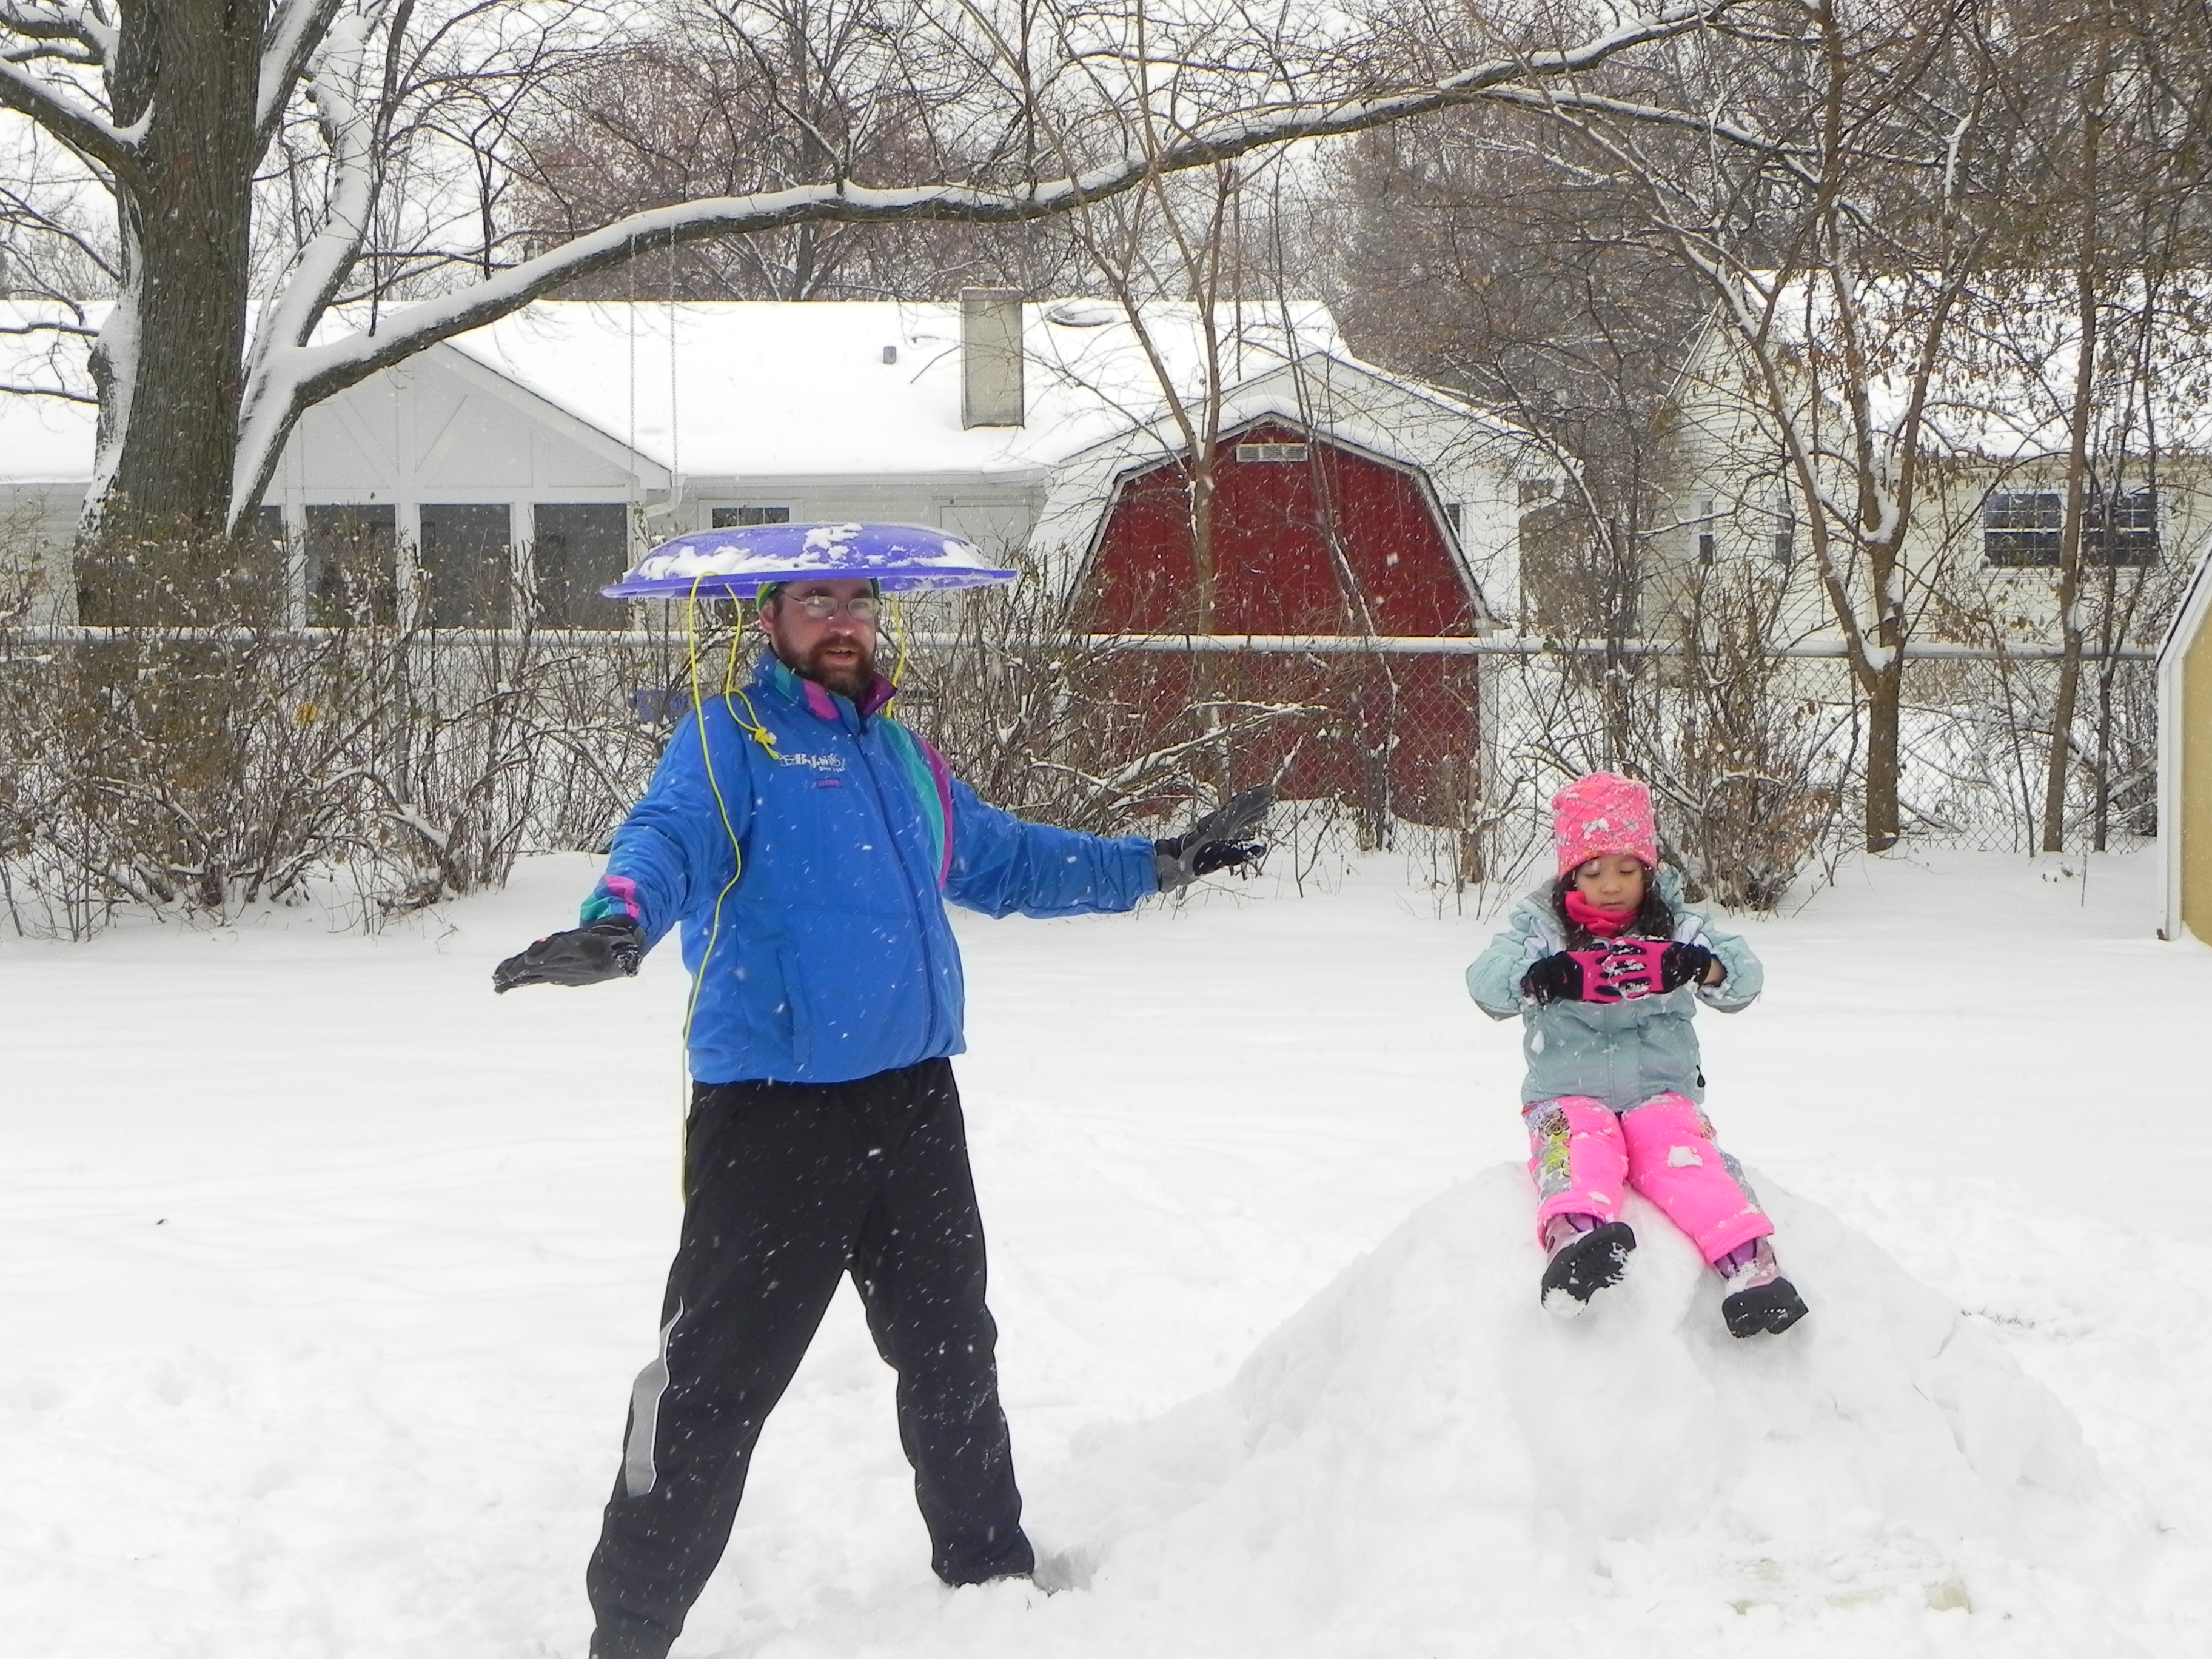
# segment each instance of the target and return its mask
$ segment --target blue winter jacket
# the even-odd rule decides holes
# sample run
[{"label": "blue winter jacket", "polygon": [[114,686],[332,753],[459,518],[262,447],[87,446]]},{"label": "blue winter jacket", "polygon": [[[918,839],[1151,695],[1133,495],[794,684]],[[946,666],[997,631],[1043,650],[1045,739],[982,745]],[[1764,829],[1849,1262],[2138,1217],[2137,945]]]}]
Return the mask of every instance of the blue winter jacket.
[{"label": "blue winter jacket", "polygon": [[713,701],[698,714],[679,724],[647,791],[616,834],[605,875],[582,911],[586,922],[627,914],[654,943],[680,921],[684,957],[697,986],[688,1037],[691,1073],[698,1081],[848,1081],[963,1050],[963,974],[944,900],[990,914],[1047,916],[1128,909],[1158,888],[1152,848],[1144,838],[1107,839],[1026,823],[981,802],[927,744],[881,711],[892,689],[880,678],[857,706],[766,657],[745,691]]}]

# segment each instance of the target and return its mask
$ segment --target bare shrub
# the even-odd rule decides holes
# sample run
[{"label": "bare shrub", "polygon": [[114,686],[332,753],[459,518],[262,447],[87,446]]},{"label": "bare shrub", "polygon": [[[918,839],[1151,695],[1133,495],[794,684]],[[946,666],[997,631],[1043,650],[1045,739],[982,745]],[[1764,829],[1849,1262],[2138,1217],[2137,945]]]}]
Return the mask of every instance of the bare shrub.
[{"label": "bare shrub", "polygon": [[18,932],[84,938],[124,909],[224,921],[256,905],[295,902],[335,884],[363,922],[502,882],[523,851],[600,845],[651,772],[661,733],[633,713],[633,688],[665,679],[670,647],[529,631],[404,629],[368,611],[337,610],[330,625],[297,630],[270,621],[260,586],[241,580],[234,607],[218,605],[222,585],[195,582],[192,620],[72,630],[0,627],[0,900]]},{"label": "bare shrub", "polygon": [[1004,589],[970,596],[956,607],[924,607],[902,684],[903,715],[935,744],[982,798],[1025,817],[1097,833],[1121,833],[1132,823],[1158,817],[1194,798],[1205,798],[1277,775],[1297,752],[1297,728],[1323,711],[1302,702],[1243,694],[1233,676],[1211,675],[1194,694],[1157,672],[1178,661],[1084,633],[1078,613],[1042,580],[1027,580]]},{"label": "bare shrub", "polygon": [[1692,897],[1711,896],[1729,908],[1772,911],[1800,876],[1833,842],[1844,808],[1849,719],[1832,704],[1808,693],[1772,647],[1780,585],[1738,566],[1701,573],[1690,588],[1681,656],[1667,676],[1650,676],[1647,728],[1654,736],[1645,763]]},{"label": "bare shrub", "polygon": [[1615,769],[1648,782],[1659,811],[1662,857],[1680,870],[1692,897],[1759,911],[1774,908],[1803,872],[1837,851],[1855,778],[1855,702],[1838,663],[1792,661],[1776,643],[1779,579],[1736,566],[1692,571],[1682,591],[1669,640],[1612,641],[1603,651],[1547,653],[1517,659],[1499,672],[1491,690],[1491,816],[1484,826],[1493,868],[1502,872],[1534,861],[1546,848],[1548,798],[1562,782],[1591,769]]}]

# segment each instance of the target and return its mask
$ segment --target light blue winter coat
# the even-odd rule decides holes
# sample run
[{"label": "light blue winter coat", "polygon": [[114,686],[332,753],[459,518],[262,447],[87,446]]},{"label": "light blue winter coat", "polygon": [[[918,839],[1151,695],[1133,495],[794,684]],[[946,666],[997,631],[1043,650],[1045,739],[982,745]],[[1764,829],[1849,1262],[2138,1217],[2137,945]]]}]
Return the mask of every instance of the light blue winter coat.
[{"label": "light blue winter coat", "polygon": [[1724,1013],[1747,1007],[1763,988],[1763,969],[1741,938],[1715,930],[1704,915],[1686,907],[1675,872],[1662,866],[1656,875],[1658,890],[1678,918],[1674,939],[1703,945],[1720,961],[1726,975],[1720,983],[1615,1003],[1560,1002],[1540,1006],[1520,994],[1520,981],[1534,961],[1565,948],[1565,929],[1552,906],[1548,888],[1531,894],[1516,905],[1505,927],[1466,972],[1469,994],[1495,1020],[1521,1017],[1528,1070],[1521,1091],[1524,1103],[1571,1095],[1592,1097],[1618,1112],[1670,1091],[1702,1103],[1705,1086],[1692,1020],[1698,1001]]}]

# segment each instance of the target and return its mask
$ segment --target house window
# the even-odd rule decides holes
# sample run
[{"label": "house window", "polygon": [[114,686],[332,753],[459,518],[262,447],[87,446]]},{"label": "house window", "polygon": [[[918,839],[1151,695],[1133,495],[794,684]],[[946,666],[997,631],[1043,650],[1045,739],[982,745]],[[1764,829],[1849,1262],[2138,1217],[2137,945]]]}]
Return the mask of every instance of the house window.
[{"label": "house window", "polygon": [[581,629],[620,627],[627,620],[624,603],[603,598],[599,589],[619,579],[628,562],[629,509],[622,504],[539,504],[534,507],[532,561],[538,620],[542,627]]},{"label": "house window", "polygon": [[2100,492],[2094,492],[2088,501],[2090,546],[2100,562],[2114,565],[2143,566],[2157,562],[2160,552],[2156,493],[2153,489],[2144,488],[2108,498]]},{"label": "house window", "polygon": [[1297,463],[1307,461],[1310,454],[1310,445],[1303,443],[1269,442],[1250,442],[1236,445],[1236,459],[1240,462],[1279,463]]},{"label": "house window", "polygon": [[791,510],[788,507],[773,506],[741,505],[714,507],[711,512],[710,526],[716,529],[787,523],[791,521]]},{"label": "house window", "polygon": [[1797,526],[1794,496],[1787,485],[1778,485],[1771,492],[1768,515],[1771,526],[1771,553],[1776,562],[1787,565],[1794,556],[1795,532]]},{"label": "house window", "polygon": [[2055,491],[1997,491],[1987,497],[1984,510],[1984,553],[1989,564],[2008,568],[2058,564],[2063,523],[2063,496]]},{"label": "house window", "polygon": [[1698,531],[1696,539],[1697,556],[1700,564],[1711,564],[1717,554],[1717,539],[1715,531],[1715,501],[1710,498],[1699,500],[1698,515]]},{"label": "house window", "polygon": [[[1990,565],[2005,568],[2057,567],[2062,554],[2064,495],[2058,490],[1995,491],[1986,499],[1984,512],[1985,558]],[[2094,488],[2084,502],[2082,558],[2085,564],[2146,565],[2157,562],[2160,550],[2155,490],[2146,488],[2111,497]]]},{"label": "house window", "polygon": [[304,553],[306,602],[308,622],[318,626],[349,623],[392,623],[396,616],[395,554],[397,515],[390,503],[307,507]]},{"label": "house window", "polygon": [[425,504],[420,507],[421,541],[418,550],[424,605],[422,620],[431,626],[505,625],[511,613],[514,582],[509,507],[507,504]]}]

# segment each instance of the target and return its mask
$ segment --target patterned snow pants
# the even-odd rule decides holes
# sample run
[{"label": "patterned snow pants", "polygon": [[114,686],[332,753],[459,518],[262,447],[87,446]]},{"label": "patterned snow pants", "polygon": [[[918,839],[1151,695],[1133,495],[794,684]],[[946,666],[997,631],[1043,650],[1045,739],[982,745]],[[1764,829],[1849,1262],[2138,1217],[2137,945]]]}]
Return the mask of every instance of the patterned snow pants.
[{"label": "patterned snow pants", "polygon": [[1530,1167],[1539,1195],[1538,1231],[1553,1216],[1582,1212],[1607,1222],[1620,1218],[1625,1187],[1645,1196],[1691,1239],[1708,1263],[1773,1231],[1735,1160],[1716,1146],[1711,1124],[1698,1106],[1680,1093],[1657,1095],[1618,1115],[1595,1097],[1569,1096],[1529,1103],[1522,1113],[1531,1141]]}]

